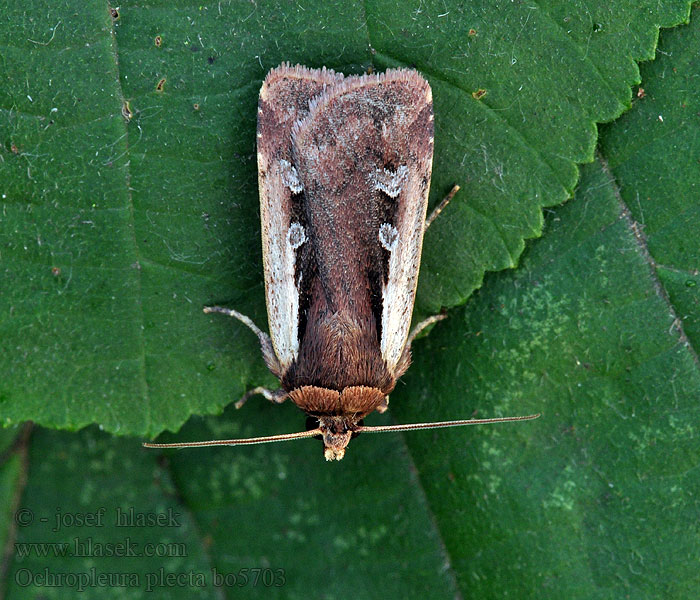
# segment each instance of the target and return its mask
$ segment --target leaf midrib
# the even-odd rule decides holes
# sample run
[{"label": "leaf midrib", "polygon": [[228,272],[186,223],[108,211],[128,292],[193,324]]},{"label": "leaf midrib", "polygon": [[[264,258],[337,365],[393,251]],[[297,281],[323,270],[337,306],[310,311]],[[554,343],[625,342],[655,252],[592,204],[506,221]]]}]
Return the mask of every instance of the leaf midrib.
[{"label": "leaf midrib", "polygon": [[[111,41],[112,56],[117,98],[120,104],[116,113],[116,118],[120,118],[123,128],[124,150],[123,154],[126,158],[124,165],[124,179],[129,217],[130,242],[132,246],[136,264],[141,265],[141,251],[136,238],[136,225],[133,195],[131,184],[131,167],[128,123],[121,115],[121,109],[127,102],[123,88],[119,65],[119,55],[117,39],[113,20],[109,11],[109,7],[105,5],[110,23],[109,29]],[[137,303],[135,311],[135,320],[137,320],[138,358],[140,367],[141,391],[144,407],[143,431],[147,432],[151,431],[152,415],[152,408],[150,391],[147,377],[146,360],[145,321],[143,309],[143,283],[141,268],[131,270],[135,271]]]}]

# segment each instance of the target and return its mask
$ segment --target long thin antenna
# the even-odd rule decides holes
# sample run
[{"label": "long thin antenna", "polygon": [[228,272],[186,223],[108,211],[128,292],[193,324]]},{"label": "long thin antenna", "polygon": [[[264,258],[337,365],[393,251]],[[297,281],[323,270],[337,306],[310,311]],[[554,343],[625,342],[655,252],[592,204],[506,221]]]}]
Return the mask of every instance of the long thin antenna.
[{"label": "long thin antenna", "polygon": [[[145,448],[183,448],[217,446],[227,446],[261,444],[307,438],[324,434],[320,427],[312,430],[286,434],[250,438],[223,440],[214,440],[194,442],[168,443],[142,443]],[[448,421],[425,423],[418,423],[402,425],[374,426],[358,426],[354,431],[360,433],[374,433],[407,431],[421,429],[431,429],[471,425],[499,423],[537,419],[541,415],[537,413],[532,415],[509,417]]]},{"label": "long thin antenna", "polygon": [[444,421],[440,422],[420,423],[401,425],[373,426],[361,426],[354,431],[365,433],[373,433],[390,432],[407,431],[421,429],[431,429],[471,425],[499,423],[506,422],[532,420],[539,417],[540,413],[531,415],[510,417],[479,419]]},{"label": "long thin antenna", "polygon": [[186,448],[195,447],[218,446],[222,445],[226,446],[258,444],[285,441],[312,437],[318,435],[322,435],[322,431],[318,428],[312,430],[294,433],[250,438],[225,440],[214,440],[194,442],[168,443],[142,443],[143,446],[149,448]]}]

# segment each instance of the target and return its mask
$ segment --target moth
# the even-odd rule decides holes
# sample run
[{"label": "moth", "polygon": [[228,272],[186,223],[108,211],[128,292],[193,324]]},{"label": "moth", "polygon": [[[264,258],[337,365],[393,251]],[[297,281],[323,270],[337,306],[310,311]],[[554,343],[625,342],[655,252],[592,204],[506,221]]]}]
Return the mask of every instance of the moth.
[{"label": "moth", "polygon": [[433,154],[434,126],[431,86],[416,70],[392,68],[381,74],[348,76],[329,70],[283,64],[269,72],[260,91],[258,109],[257,152],[265,289],[270,336],[262,331],[248,317],[232,309],[216,306],[203,309],[208,313],[221,313],[239,319],[257,335],[267,367],[281,382],[278,390],[255,387],[236,404],[239,408],[251,394],[260,394],[277,404],[289,399],[312,418],[316,426],[302,432],[254,438],[173,444],[146,444],[150,447],[179,447],[250,444],[322,436],[326,460],[342,460],[351,437],[361,432],[396,431],[528,419],[532,416],[369,427],[362,423],[367,414],[387,411],[389,395],[411,361],[411,344],[418,333],[445,315],[435,315],[410,328],[425,229],[458,190],[457,186],[426,220]]}]

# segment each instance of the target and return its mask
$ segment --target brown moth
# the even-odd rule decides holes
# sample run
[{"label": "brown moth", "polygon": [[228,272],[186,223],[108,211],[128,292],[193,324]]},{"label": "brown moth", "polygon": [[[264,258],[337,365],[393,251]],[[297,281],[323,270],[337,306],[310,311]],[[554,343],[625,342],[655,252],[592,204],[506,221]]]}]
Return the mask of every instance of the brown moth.
[{"label": "brown moth", "polygon": [[172,444],[145,444],[150,447],[179,447],[250,444],[322,436],[327,460],[341,460],[352,435],[361,432],[393,431],[529,419],[535,416],[453,421],[377,427],[364,426],[361,421],[373,411],[384,412],[397,381],[410,365],[412,341],[419,332],[445,315],[432,316],[410,330],[424,231],[458,189],[457,185],[426,221],[433,152],[433,113],[431,88],[425,79],[413,69],[391,69],[379,75],[345,76],[330,70],[283,64],[269,72],[260,90],[257,134],[260,205],[266,298],[270,335],[263,332],[245,315],[223,307],[206,307],[205,312],[219,312],[239,319],[259,337],[265,363],[282,384],[280,389],[253,388],[235,405],[239,408],[251,394],[261,394],[277,404],[288,398],[318,422],[310,431],[257,438]]}]

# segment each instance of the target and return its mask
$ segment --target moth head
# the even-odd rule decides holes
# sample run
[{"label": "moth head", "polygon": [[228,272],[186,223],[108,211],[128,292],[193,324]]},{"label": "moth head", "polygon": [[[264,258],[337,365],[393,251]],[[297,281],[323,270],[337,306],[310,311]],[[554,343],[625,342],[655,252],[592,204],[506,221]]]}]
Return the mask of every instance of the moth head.
[{"label": "moth head", "polygon": [[327,461],[340,460],[344,457],[345,450],[354,432],[358,426],[357,420],[350,416],[343,415],[337,416],[322,416],[318,418],[319,424],[318,429],[321,433],[324,445],[324,455]]}]

